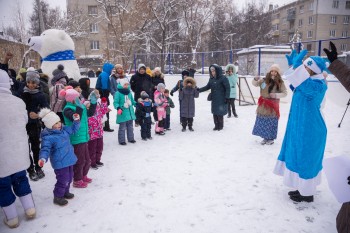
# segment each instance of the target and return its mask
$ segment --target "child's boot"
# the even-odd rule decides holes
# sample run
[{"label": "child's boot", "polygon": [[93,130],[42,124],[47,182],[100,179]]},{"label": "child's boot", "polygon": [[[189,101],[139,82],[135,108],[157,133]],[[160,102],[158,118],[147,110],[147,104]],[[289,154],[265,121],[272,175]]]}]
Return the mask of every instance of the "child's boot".
[{"label": "child's boot", "polygon": [[53,203],[60,206],[64,206],[68,204],[68,202],[65,198],[61,197],[54,197]]},{"label": "child's boot", "polygon": [[83,182],[87,183],[91,183],[92,181],[92,179],[87,177],[88,176],[84,176],[82,180],[83,180]]},{"label": "child's boot", "polygon": [[4,223],[10,228],[15,228],[19,226],[19,221],[17,212],[15,204],[15,202],[10,205],[6,207],[2,207],[3,211],[5,215]]},{"label": "child's boot", "polygon": [[86,183],[82,180],[78,180],[80,181],[74,181],[73,183],[73,187],[78,188],[86,188],[87,187],[87,183]]},{"label": "child's boot", "polygon": [[31,219],[35,218],[36,214],[36,211],[32,195],[31,193],[24,196],[20,197],[19,198],[23,207],[25,211],[25,216],[26,214],[27,219]]}]

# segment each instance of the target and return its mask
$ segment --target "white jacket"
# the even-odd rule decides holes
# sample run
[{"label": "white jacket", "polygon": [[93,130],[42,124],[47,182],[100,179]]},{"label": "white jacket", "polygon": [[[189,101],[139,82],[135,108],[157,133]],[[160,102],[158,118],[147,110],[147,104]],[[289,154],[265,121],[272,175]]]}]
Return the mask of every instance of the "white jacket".
[{"label": "white jacket", "polygon": [[26,126],[28,119],[25,103],[19,98],[12,95],[10,90],[0,87],[0,178],[6,177],[15,173],[25,170],[30,166],[29,153],[28,138],[26,130]]}]

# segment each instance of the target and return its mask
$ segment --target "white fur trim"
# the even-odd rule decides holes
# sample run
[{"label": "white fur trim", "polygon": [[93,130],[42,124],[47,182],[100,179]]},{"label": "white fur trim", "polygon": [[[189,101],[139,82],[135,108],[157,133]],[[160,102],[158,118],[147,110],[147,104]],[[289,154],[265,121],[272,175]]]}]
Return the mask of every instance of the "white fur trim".
[{"label": "white fur trim", "polygon": [[295,89],[297,87],[310,77],[310,75],[304,66],[305,65],[300,65],[297,69],[293,70],[295,69],[291,68],[284,73],[286,74],[284,74],[286,78],[292,85]]},{"label": "white fur trim", "polygon": [[321,172],[319,172],[317,176],[311,179],[303,179],[299,177],[299,174],[292,171],[288,169],[283,161],[277,160],[277,162],[274,169],[274,174],[278,175],[283,176],[283,183],[287,186],[291,188],[297,189],[300,193],[301,195],[306,196],[310,196],[315,194],[316,192],[316,188],[321,182]]},{"label": "white fur trim", "polygon": [[309,68],[317,74],[318,74],[322,73],[321,69],[317,66],[316,62],[311,58],[310,57],[306,59],[303,63],[303,64]]}]

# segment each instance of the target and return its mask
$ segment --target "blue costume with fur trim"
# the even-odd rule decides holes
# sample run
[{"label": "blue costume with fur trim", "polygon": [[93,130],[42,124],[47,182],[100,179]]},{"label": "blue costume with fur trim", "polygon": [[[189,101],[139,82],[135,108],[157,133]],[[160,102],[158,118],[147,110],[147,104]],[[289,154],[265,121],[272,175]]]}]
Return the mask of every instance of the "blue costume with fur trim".
[{"label": "blue costume with fur trim", "polygon": [[[294,88],[294,91],[286,130],[281,150],[274,171],[276,174],[284,176],[284,182],[287,186],[298,189],[301,194],[305,196],[313,195],[316,191],[316,187],[320,182],[320,172],[322,169],[322,164],[326,142],[327,130],[325,122],[321,113],[321,104],[324,98],[327,88],[325,81],[321,73],[326,68],[324,64],[316,58],[312,57],[305,60],[304,65],[300,65],[291,69],[284,74]],[[316,71],[319,73],[310,77],[306,67]],[[317,67],[314,66],[317,62]]]}]

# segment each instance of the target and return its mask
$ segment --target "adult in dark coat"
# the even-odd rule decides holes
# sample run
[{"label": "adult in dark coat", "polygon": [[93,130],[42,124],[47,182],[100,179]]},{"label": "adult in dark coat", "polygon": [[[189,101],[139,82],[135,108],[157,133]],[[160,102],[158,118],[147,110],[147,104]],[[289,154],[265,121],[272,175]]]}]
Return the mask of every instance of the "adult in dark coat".
[{"label": "adult in dark coat", "polygon": [[132,76],[130,80],[130,84],[131,88],[134,93],[134,99],[137,101],[140,97],[141,92],[144,91],[150,96],[153,96],[153,92],[152,83],[151,77],[147,74],[146,73],[146,66],[143,64],[139,64],[138,69],[138,71]]},{"label": "adult in dark coat", "polygon": [[94,89],[90,88],[90,79],[88,78],[83,78],[79,79],[79,84],[82,91],[81,93],[85,100],[88,100],[88,98],[90,94],[93,90]]},{"label": "adult in dark coat", "polygon": [[227,108],[228,110],[227,104],[229,100],[230,96],[230,86],[227,78],[223,75],[222,68],[216,64],[212,64],[209,68],[210,77],[207,85],[199,89],[199,92],[203,92],[211,89],[211,111],[213,115],[215,128],[212,130],[222,130],[224,125],[223,122],[223,116],[227,114]]},{"label": "adult in dark coat", "polygon": [[[327,50],[329,49],[324,49],[325,52],[328,58],[331,63],[329,67],[328,68],[335,76],[346,89],[350,94],[350,68],[340,61],[338,60],[337,55],[337,49],[334,44],[330,42],[331,51]],[[342,205],[341,209],[340,209],[336,219],[336,223],[337,231],[340,233],[349,233],[350,231],[350,202],[347,202]],[[349,186],[350,184],[350,177],[349,175],[348,180],[344,180],[343,182],[348,182]]]}]

